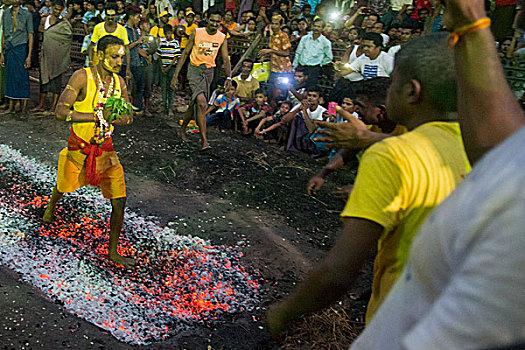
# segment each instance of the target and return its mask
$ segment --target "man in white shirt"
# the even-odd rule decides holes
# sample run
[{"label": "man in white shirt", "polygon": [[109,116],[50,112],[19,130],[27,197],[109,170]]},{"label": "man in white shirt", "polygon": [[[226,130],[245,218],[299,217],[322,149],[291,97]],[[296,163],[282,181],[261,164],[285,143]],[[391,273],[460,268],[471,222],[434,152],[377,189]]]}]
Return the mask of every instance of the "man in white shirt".
[{"label": "man in white shirt", "polygon": [[349,68],[345,68],[339,69],[339,73],[344,76],[354,72],[360,73],[364,79],[368,79],[376,77],[389,77],[393,69],[394,62],[393,57],[386,53],[381,51],[383,39],[378,33],[366,33],[362,40],[361,44],[364,54],[357,58],[355,61],[351,63]]}]

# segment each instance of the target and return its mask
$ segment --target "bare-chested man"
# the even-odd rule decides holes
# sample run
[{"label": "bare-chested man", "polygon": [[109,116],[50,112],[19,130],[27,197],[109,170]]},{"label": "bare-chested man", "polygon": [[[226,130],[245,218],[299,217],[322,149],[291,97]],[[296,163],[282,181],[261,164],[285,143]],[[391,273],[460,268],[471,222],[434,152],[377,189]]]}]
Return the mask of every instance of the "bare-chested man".
[{"label": "bare-chested man", "polygon": [[115,36],[107,35],[99,40],[97,53],[99,62],[96,66],[77,70],[70,79],[57,104],[55,120],[72,122],[67,147],[60,152],[56,185],[43,217],[44,222],[52,222],[57,201],[66,193],[74,191],[88,184],[100,187],[105,198],[110,199],[112,207],[108,255],[110,260],[129,268],[135,264],[134,259],[121,256],[117,251],[118,242],[123,222],[126,199],[126,190],[123,169],[113,148],[111,134],[115,125],[125,125],[133,122],[133,115],[124,115],[110,124],[106,122],[112,112],[104,107],[107,98],[112,96],[121,97],[128,100],[127,88],[123,78],[117,75],[122,65],[125,50],[123,41]]}]

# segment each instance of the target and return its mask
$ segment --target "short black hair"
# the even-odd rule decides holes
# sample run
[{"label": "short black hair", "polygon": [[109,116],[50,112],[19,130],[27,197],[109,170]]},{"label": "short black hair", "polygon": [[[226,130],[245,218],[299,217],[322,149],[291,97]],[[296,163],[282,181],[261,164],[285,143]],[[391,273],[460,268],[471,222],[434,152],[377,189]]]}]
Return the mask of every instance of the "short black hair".
[{"label": "short black hair", "polygon": [[427,11],[430,15],[430,12],[428,8],[424,7],[423,7],[419,9],[417,13],[418,13],[418,17],[420,15],[422,11]]},{"label": "short black hair", "polygon": [[360,90],[355,94],[358,96],[363,96],[368,101],[372,103],[377,106],[386,104],[387,95],[389,87],[391,83],[391,79],[388,77],[377,77],[369,79],[363,81]]},{"label": "short black hair", "polygon": [[104,36],[98,40],[97,45],[97,51],[104,52],[105,54],[105,51],[109,46],[114,45],[120,45],[124,46],[124,44],[123,40],[115,36],[111,35],[106,35]]},{"label": "short black hair", "polygon": [[236,81],[232,80],[231,81],[231,85],[235,88],[237,88],[238,84]]},{"label": "short black hair", "polygon": [[174,30],[173,26],[169,24],[167,24],[163,27],[163,31],[166,33],[167,32],[173,32]]},{"label": "short black hair", "polygon": [[285,104],[289,106],[291,110],[293,107],[293,106],[292,102],[288,101],[283,101],[281,104],[281,106]]},{"label": "short black hair", "polygon": [[448,34],[441,32],[439,33],[433,33],[410,40],[408,43],[404,44],[396,54],[394,65],[394,71],[405,83],[415,79],[420,82],[423,96],[436,110],[442,113],[453,112],[457,112],[457,87],[454,54],[453,50],[448,49],[447,42]]},{"label": "short black hair", "polygon": [[308,76],[308,71],[306,67],[300,65],[296,67],[295,72],[299,72],[305,74],[303,75]]},{"label": "short black hair", "polygon": [[255,91],[253,95],[254,96],[258,95],[256,94],[261,94],[265,96],[266,96],[264,89],[260,88],[256,90]]},{"label": "short black hair", "polygon": [[65,7],[64,1],[62,0],[54,0],[52,4],[54,6],[60,6]]},{"label": "short black hair", "polygon": [[213,15],[217,15],[221,16],[222,19],[222,14],[215,8],[211,8],[209,9],[208,10],[208,14],[207,18],[209,18]]},{"label": "short black hair", "polygon": [[248,63],[252,64],[253,67],[254,61],[250,59],[246,59],[241,63]]},{"label": "short black hair", "polygon": [[[105,6],[106,13],[109,10],[114,10],[115,12],[119,9],[118,8],[116,4],[116,2],[112,2],[114,1],[110,2],[107,2]],[[94,4],[94,1],[93,2]]]},{"label": "short black hair", "polygon": [[362,40],[366,40],[373,41],[374,45],[380,47],[384,46],[383,45],[383,38],[380,34],[376,33],[374,33],[368,32],[370,33],[366,33],[362,39]]},{"label": "short black hair", "polygon": [[322,95],[322,93],[319,87],[317,86],[311,86],[307,88],[307,92],[309,93],[310,92],[317,92],[320,98]]}]

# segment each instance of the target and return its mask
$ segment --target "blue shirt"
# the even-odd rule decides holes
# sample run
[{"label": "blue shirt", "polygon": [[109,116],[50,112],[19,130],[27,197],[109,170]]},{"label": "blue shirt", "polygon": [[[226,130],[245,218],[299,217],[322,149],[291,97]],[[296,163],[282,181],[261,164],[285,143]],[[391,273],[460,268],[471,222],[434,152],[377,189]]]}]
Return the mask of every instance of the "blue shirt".
[{"label": "blue shirt", "polygon": [[12,7],[3,11],[2,20],[4,35],[4,39],[6,44],[10,42],[14,47],[19,45],[28,43],[28,33],[33,34],[33,16],[26,10],[20,7],[17,16],[17,26],[16,31],[13,32],[13,20]]},{"label": "blue shirt", "polygon": [[[138,45],[130,49],[130,66],[132,67],[141,66],[143,65],[143,61],[142,61],[138,51]],[[137,28],[133,28],[126,23],[124,26],[127,32],[128,39],[130,44],[140,39],[140,36],[138,32]],[[126,62],[126,60],[123,61]]]},{"label": "blue shirt", "polygon": [[297,48],[293,64],[294,69],[297,65],[308,66],[323,66],[330,63],[333,60],[333,56],[331,43],[322,33],[317,39],[313,39],[313,34],[308,34],[302,37]]}]

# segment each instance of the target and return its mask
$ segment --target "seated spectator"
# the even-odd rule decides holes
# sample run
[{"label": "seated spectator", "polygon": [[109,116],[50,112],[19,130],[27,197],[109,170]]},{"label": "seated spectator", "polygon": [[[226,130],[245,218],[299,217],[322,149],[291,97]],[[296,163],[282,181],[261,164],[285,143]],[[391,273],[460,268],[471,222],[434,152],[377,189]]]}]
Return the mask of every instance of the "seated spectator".
[{"label": "seated spectator", "polygon": [[70,21],[72,25],[72,26],[79,25],[81,24],[83,19],[84,13],[82,10],[82,8],[80,0],[75,0],[77,1],[72,2],[73,7],[72,8],[72,13],[70,17]]},{"label": "seated spectator", "polygon": [[246,105],[242,107],[238,110],[243,129],[243,134],[247,135],[253,132],[253,131],[259,123],[259,119],[263,118],[270,114],[270,106],[266,101],[267,99],[262,89],[258,89],[255,93],[255,100],[253,103]]},{"label": "seated spectator", "polygon": [[298,20],[298,27],[297,31],[293,31],[292,34],[291,41],[296,41],[307,35],[309,27],[308,22],[305,18],[303,18]]},{"label": "seated spectator", "polygon": [[301,103],[296,106],[278,122],[266,129],[266,132],[269,132],[284,125],[289,125],[290,129],[286,149],[288,151],[301,151],[310,154],[314,156],[318,156],[322,154],[314,142],[310,139],[310,135],[317,129],[319,121],[325,120],[324,114],[327,110],[319,104],[322,97],[318,87],[309,87],[307,98],[302,100]]},{"label": "seated spectator", "polygon": [[260,85],[258,80],[254,78],[251,74],[253,67],[254,62],[248,59],[242,62],[241,74],[232,79],[237,82],[236,96],[240,99],[241,105],[250,102],[254,97],[254,93],[259,89]]},{"label": "seated spectator", "polygon": [[231,86],[224,90],[224,94],[220,94],[214,99],[213,105],[209,106],[206,112],[206,126],[214,126],[216,125],[219,131],[223,132],[228,129],[231,129],[232,114],[235,109],[240,106],[240,101],[236,98],[235,93],[237,87],[237,83],[233,80]]},{"label": "seated spectator", "polygon": [[98,0],[96,3],[95,7],[98,12],[97,18],[99,22],[101,22],[105,20],[105,4],[104,0]]},{"label": "seated spectator", "polygon": [[307,87],[308,75],[306,69],[298,66],[294,73],[294,84],[289,84],[288,87],[289,91],[288,92],[288,100],[292,103],[292,107],[298,104],[307,97]]},{"label": "seated spectator", "polygon": [[323,36],[321,32],[323,28],[323,21],[319,19],[314,21],[313,32],[303,37],[300,41],[296,50],[293,65],[294,69],[300,65],[306,67],[308,74],[308,86],[312,87],[317,85],[318,78],[321,73],[322,67],[331,63],[333,59],[332,47],[331,43],[327,38]]},{"label": "seated spectator", "polygon": [[274,129],[269,132],[265,129],[281,121],[282,117],[287,114],[291,110],[293,106],[290,101],[283,101],[280,106],[277,112],[271,116],[263,117],[254,132],[254,133],[257,138],[261,138],[265,140],[269,140],[278,141],[286,136],[281,132],[278,132],[283,129]]},{"label": "seated spectator", "polygon": [[498,54],[501,58],[508,57],[512,57],[512,53],[511,51],[509,56],[507,52],[511,49],[512,39],[511,37],[503,39],[500,43],[499,41],[498,50]]},{"label": "seated spectator", "polygon": [[165,37],[160,37],[160,41],[158,51],[160,57],[161,69],[160,79],[162,95],[162,101],[164,113],[169,113],[170,108],[173,104],[173,100],[174,92],[170,85],[171,80],[173,76],[178,59],[181,55],[181,50],[179,41],[173,36],[173,27],[168,24],[163,27]]},{"label": "seated spectator", "polygon": [[364,54],[351,63],[349,68],[341,68],[335,67],[338,72],[342,75],[346,75],[355,72],[360,73],[364,79],[369,79],[375,77],[389,77],[393,69],[394,62],[393,57],[382,51],[381,52],[383,39],[378,33],[366,33],[362,40],[362,47]]},{"label": "seated spectator", "polygon": [[[418,229],[433,209],[446,198],[470,171],[470,166],[464,149],[458,122],[454,122],[457,110],[457,97],[454,67],[454,53],[446,46],[447,34],[431,37],[427,36],[407,44],[398,54],[403,60],[397,60],[386,108],[390,118],[407,125],[410,132],[378,142],[365,151],[361,160],[358,174],[350,197],[341,215],[343,219],[343,229],[335,246],[325,259],[286,300],[271,308],[268,316],[269,330],[275,334],[282,330],[287,323],[303,314],[325,307],[342,297],[350,287],[368,258],[371,248],[377,249],[371,298],[367,310],[367,321],[375,321],[374,314],[385,299],[404,267],[412,241]],[[395,314],[388,323],[388,327],[395,327]],[[370,343],[377,334],[370,334]],[[415,95],[404,93],[408,90],[413,91]],[[373,349],[389,348],[382,345]],[[363,349],[368,347],[361,343]]]},{"label": "seated spectator", "polygon": [[242,36],[250,38],[252,36],[257,33],[257,24],[256,19],[252,17],[248,19],[247,24],[248,25],[241,27],[244,28],[238,31],[234,30],[233,32],[232,30],[232,35]]},{"label": "seated spectator", "polygon": [[341,73],[341,77],[337,81],[330,93],[328,100],[333,101],[339,104],[342,103],[342,97],[347,96],[353,98],[355,97],[356,93],[362,85],[363,77],[360,72],[352,72],[342,76],[342,72],[360,57],[364,55],[364,51],[361,44],[354,44],[349,46],[342,58],[342,60],[334,62],[334,69]]}]

